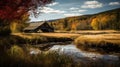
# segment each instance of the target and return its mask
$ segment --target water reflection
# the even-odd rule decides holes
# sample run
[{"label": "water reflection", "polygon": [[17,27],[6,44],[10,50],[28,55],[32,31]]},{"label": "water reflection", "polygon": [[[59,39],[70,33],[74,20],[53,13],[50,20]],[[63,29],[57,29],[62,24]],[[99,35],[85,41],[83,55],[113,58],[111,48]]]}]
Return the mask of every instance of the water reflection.
[{"label": "water reflection", "polygon": [[[61,53],[63,53],[67,55],[69,55],[74,58],[76,61],[81,61],[82,60],[82,61],[88,61],[92,59],[92,60],[98,60],[98,59],[101,59],[106,61],[118,61],[119,60],[119,57],[115,55],[110,55],[108,54],[108,55],[107,54],[98,54],[98,53],[93,53],[93,52],[85,52],[85,51],[80,50],[80,49],[76,48],[76,46],[72,44],[68,44],[68,45],[55,45],[50,48],[49,48],[49,50],[47,51],[48,52],[48,51],[53,51],[54,50],[54,51],[57,51]],[[34,49],[32,48],[30,49],[30,54],[38,54],[38,53],[41,53],[42,51],[38,49]],[[44,51],[43,52],[44,52]]]},{"label": "water reflection", "polygon": [[119,57],[115,55],[105,55],[96,53],[88,52],[81,51],[80,49],[76,48],[76,46],[72,44],[68,45],[54,45],[50,50],[50,51],[53,50],[58,50],[62,53],[64,53],[71,56],[76,59],[87,58],[88,59],[89,58],[94,60],[97,59],[110,60],[108,61],[112,60],[110,61],[115,61],[119,60]]}]

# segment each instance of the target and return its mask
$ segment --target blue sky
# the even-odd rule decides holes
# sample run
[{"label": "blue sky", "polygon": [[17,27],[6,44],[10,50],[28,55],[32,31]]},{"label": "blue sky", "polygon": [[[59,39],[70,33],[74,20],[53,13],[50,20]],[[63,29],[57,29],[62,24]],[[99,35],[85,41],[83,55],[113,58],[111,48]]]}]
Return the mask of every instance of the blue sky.
[{"label": "blue sky", "polygon": [[35,18],[31,16],[30,17],[31,21],[42,21],[56,19],[68,17],[73,16],[77,16],[89,14],[93,14],[104,11],[113,9],[118,8],[120,8],[120,0],[54,0],[56,1],[52,3],[47,5],[48,6],[42,7],[44,8],[40,11],[43,12],[36,18]]}]

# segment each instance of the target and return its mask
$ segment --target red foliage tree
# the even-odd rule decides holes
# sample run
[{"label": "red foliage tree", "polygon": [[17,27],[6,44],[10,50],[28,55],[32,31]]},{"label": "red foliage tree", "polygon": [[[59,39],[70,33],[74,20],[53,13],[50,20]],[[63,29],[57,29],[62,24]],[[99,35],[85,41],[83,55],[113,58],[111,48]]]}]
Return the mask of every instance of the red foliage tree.
[{"label": "red foliage tree", "polygon": [[34,15],[38,15],[40,11],[39,11],[38,7],[42,7],[49,3],[50,3],[54,0],[0,0],[0,36],[4,36],[3,35],[5,36],[10,34],[11,32],[10,26],[12,22],[13,24],[13,21],[17,20],[17,21],[21,20],[20,21],[25,17],[22,16],[27,15],[25,16],[29,17],[29,13],[28,12],[30,11],[34,13]]},{"label": "red foliage tree", "polygon": [[51,2],[53,0],[0,0],[0,20],[9,20],[20,19],[22,15],[25,15],[23,14],[28,13],[28,11],[32,10],[33,13],[39,13],[35,10],[39,7],[41,7]]}]

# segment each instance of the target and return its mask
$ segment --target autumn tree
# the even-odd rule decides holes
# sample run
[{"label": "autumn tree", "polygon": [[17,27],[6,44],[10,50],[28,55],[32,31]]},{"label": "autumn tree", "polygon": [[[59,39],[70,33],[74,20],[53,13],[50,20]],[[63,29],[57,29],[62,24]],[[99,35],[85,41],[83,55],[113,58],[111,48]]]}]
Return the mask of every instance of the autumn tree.
[{"label": "autumn tree", "polygon": [[28,12],[30,12],[34,14],[35,17],[37,15],[41,12],[38,10],[42,9],[39,7],[42,7],[51,2],[53,0],[0,0],[0,35],[5,33],[2,33],[6,31],[6,33],[10,33],[10,25],[9,27],[10,23],[11,23],[15,20],[19,20],[23,18],[23,14],[24,16],[25,14],[29,16]]},{"label": "autumn tree", "polygon": [[91,23],[91,27],[92,26],[94,30],[96,30],[100,29],[100,22],[98,22],[97,18],[94,18]]},{"label": "autumn tree", "polygon": [[115,13],[117,12],[109,14],[104,14],[98,15],[95,19],[94,17],[91,23],[92,28],[96,30],[100,30],[111,29],[117,30],[120,29],[120,26],[119,15],[120,17],[119,12]]}]

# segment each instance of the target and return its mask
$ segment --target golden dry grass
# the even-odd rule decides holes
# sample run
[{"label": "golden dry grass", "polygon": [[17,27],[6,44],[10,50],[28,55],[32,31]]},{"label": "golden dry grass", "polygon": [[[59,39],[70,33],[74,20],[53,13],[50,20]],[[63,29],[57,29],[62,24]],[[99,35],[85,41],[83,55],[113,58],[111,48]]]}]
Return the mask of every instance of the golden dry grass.
[{"label": "golden dry grass", "polygon": [[73,33],[85,34],[103,34],[108,33],[109,34],[116,33],[120,33],[120,31],[112,30],[82,30],[80,31],[76,31]]},{"label": "golden dry grass", "polygon": [[[103,31],[79,31],[73,32],[57,33],[13,33],[13,35],[15,35],[25,38],[32,39],[29,41],[32,41],[32,43],[37,42],[41,43],[44,42],[55,42],[62,41],[60,42],[69,41],[73,41],[73,39],[75,44],[78,48],[92,51],[103,51],[103,53],[105,49],[105,52],[110,52],[108,53],[115,52],[119,53],[120,51],[120,36],[119,31],[109,30],[105,30]],[[33,42],[32,40],[33,38]]]},{"label": "golden dry grass", "polygon": [[[100,60],[96,61],[92,60],[91,62],[86,63],[80,62],[75,64],[73,60],[69,57],[65,55],[59,55],[59,53],[54,52],[46,54],[34,55],[32,56],[28,55],[30,54],[26,55],[26,52],[24,57],[21,57],[21,55],[23,51],[21,51],[22,50],[17,48],[19,47],[13,47],[15,48],[11,48],[10,56],[5,56],[7,55],[0,56],[0,61],[1,65],[6,66],[7,64],[9,67],[18,66],[19,64],[19,67],[24,67],[22,66],[29,67],[34,67],[32,66],[38,67],[42,66],[43,67],[48,67],[46,66],[51,67],[49,66],[54,67],[55,66],[62,67],[98,67],[96,66],[103,67],[105,66],[110,67],[119,67],[120,63],[120,61],[115,62],[111,64],[106,64],[104,61]],[[16,35],[21,37],[24,38],[32,39],[37,38],[41,38],[41,37],[46,39],[46,37],[51,37],[49,40],[49,38],[47,39],[48,41],[55,38],[59,39],[60,38],[71,38],[75,39],[75,40],[75,44],[80,48],[84,48],[88,50],[92,50],[89,48],[95,48],[96,51],[104,50],[105,48],[105,52],[115,52],[119,53],[120,49],[117,48],[120,48],[120,34],[107,34],[91,35],[85,35],[70,33],[15,33],[12,35]],[[8,38],[6,38],[5,40],[6,42]],[[21,58],[20,59],[18,55],[20,55]],[[39,39],[41,40],[37,40],[40,41],[44,39]],[[107,46],[108,44],[112,44],[111,45]],[[36,40],[34,41],[33,39],[33,42],[36,42]],[[117,47],[115,46],[113,45],[117,45]],[[64,39],[61,40],[65,41]],[[12,37],[11,37],[12,39],[14,38]],[[16,51],[17,49],[18,53]],[[20,50],[21,52],[19,53]],[[10,62],[7,61],[9,60]],[[76,39],[74,38],[78,38]],[[22,40],[21,38],[20,40]],[[112,47],[112,51],[111,49]],[[2,40],[1,41],[2,43]],[[10,65],[12,66],[9,66]],[[3,66],[0,66],[1,67]]]},{"label": "golden dry grass", "polygon": [[15,35],[20,37],[24,39],[25,39],[25,40],[27,44],[39,44],[43,43],[56,42],[63,42],[72,41],[79,36],[80,36],[80,34],[76,34],[66,33],[14,33],[11,35]]},{"label": "golden dry grass", "polygon": [[[60,54],[56,51],[53,51],[46,53],[43,52],[39,54],[32,54],[34,55],[29,54],[25,49],[24,51],[23,47],[20,47],[16,45],[13,45],[10,49],[6,50],[6,53],[5,54],[1,54],[0,59],[0,67],[72,67],[74,61],[73,60],[70,56],[64,54]],[[24,47],[24,48],[28,48],[29,47]]]},{"label": "golden dry grass", "polygon": [[94,34],[92,35],[97,34],[113,34],[114,36],[114,33],[118,33],[119,35],[120,31],[110,30],[96,30],[98,31],[92,30],[81,30],[79,31],[69,31],[61,32],[47,33],[13,33],[11,34],[16,35],[28,38],[32,38],[41,36],[50,37],[54,37],[59,38],[60,37],[73,38],[71,37],[75,38],[81,36],[83,34],[87,35],[87,34],[91,35],[89,34]]},{"label": "golden dry grass", "polygon": [[66,33],[13,33],[13,35],[15,35],[26,38],[31,38],[29,39],[35,38],[44,37],[48,37],[61,38],[75,38],[79,36],[80,36],[80,34]]},{"label": "golden dry grass", "polygon": [[75,40],[74,42],[78,48],[90,51],[102,51],[104,54],[104,51],[109,53],[113,52],[120,53],[120,34],[100,34],[98,35],[85,35],[81,36],[76,39]]},{"label": "golden dry grass", "polygon": [[120,34],[102,34],[104,35],[100,34],[102,35],[84,35],[79,37],[74,41],[77,42],[75,41],[80,42],[86,42],[84,41],[94,43],[97,45],[97,43],[103,42],[103,41],[112,43],[115,44],[113,43],[120,45]]}]

